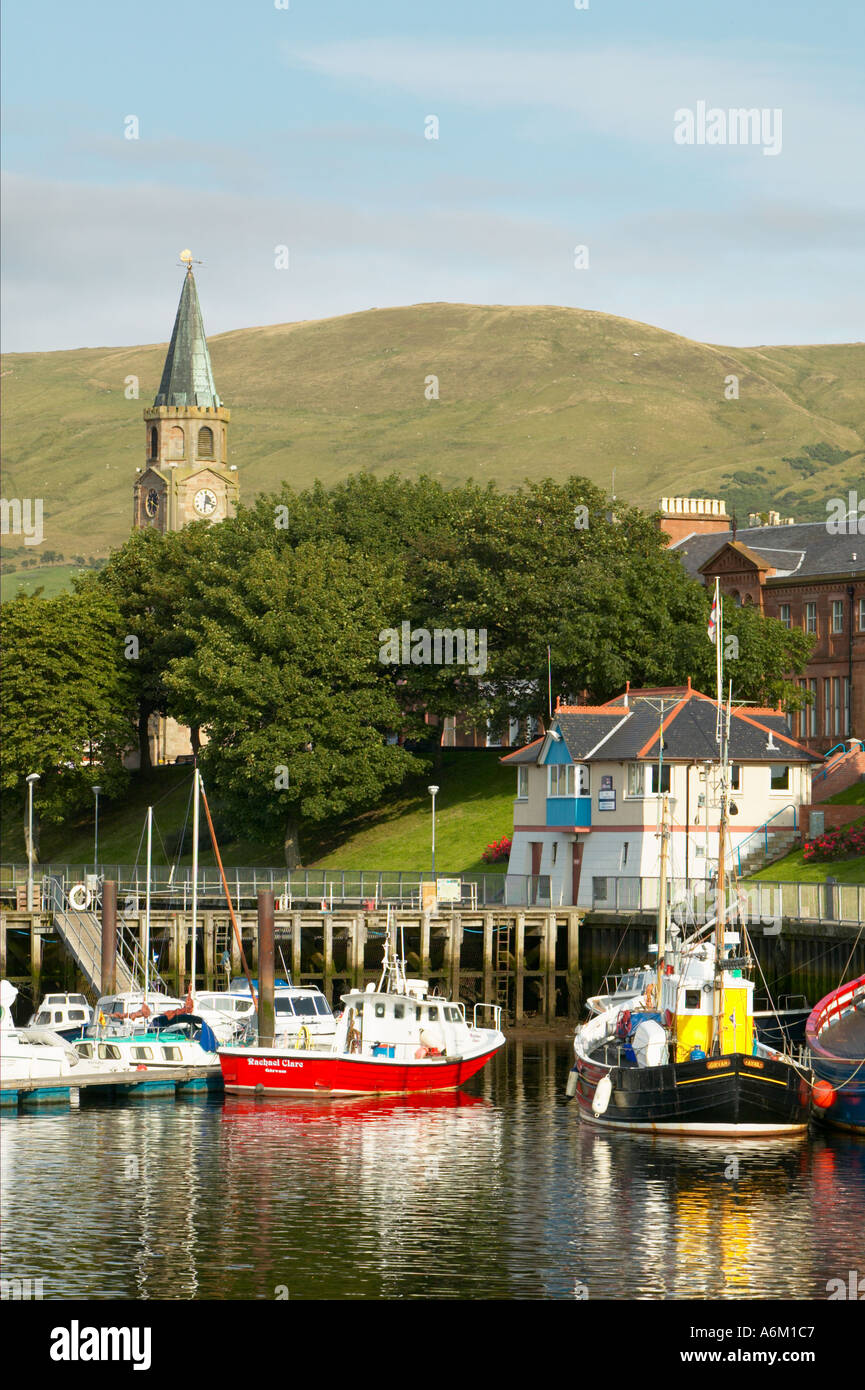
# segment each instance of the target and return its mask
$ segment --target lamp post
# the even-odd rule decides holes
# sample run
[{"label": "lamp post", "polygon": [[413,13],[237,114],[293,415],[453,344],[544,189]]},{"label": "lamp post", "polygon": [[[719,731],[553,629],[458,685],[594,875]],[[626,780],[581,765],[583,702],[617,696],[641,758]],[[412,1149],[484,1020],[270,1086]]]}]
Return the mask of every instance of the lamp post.
[{"label": "lamp post", "polygon": [[435,799],[440,787],[436,785],[430,785],[427,789],[432,798],[432,829],[431,844],[432,874],[433,882],[435,882]]},{"label": "lamp post", "polygon": [[98,784],[91,787],[95,797],[94,847],[94,873],[98,873],[98,820],[99,798],[101,788]]},{"label": "lamp post", "polygon": [[39,773],[30,773],[26,779],[28,786],[28,847],[27,909],[29,913],[33,911],[33,802],[34,785],[41,778]]}]

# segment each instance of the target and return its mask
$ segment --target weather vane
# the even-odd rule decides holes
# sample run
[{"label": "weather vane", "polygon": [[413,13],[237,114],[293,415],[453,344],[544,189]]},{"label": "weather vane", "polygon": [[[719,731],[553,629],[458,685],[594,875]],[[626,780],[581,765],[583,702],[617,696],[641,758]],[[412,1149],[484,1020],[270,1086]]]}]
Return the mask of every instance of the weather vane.
[{"label": "weather vane", "polygon": [[187,271],[191,273],[192,264],[202,264],[202,262],[193,258],[191,250],[185,249],[181,251],[179,259],[181,264],[185,265]]}]

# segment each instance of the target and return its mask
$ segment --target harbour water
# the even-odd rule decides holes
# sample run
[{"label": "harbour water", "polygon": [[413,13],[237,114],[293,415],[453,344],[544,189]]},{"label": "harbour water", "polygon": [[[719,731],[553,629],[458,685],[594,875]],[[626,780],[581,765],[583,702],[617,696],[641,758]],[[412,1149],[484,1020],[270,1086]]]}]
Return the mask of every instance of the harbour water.
[{"label": "harbour water", "polygon": [[582,1122],[562,1096],[572,1054],[568,1042],[513,1042],[461,1093],[416,1098],[311,1103],[241,1099],[155,1100],[6,1114],[2,1123],[2,1277],[41,1280],[44,1299],[262,1300],[459,1298],[554,1299],[827,1299],[832,1282],[865,1270],[865,1141],[819,1132],[805,1139],[739,1142],[653,1138],[600,1132]]}]

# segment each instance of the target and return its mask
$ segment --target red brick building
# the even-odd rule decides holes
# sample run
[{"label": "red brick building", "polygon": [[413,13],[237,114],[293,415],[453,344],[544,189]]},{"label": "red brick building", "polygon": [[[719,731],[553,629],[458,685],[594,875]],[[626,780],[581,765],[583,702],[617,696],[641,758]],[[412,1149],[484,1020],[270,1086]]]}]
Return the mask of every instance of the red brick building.
[{"label": "red brick building", "polygon": [[792,716],[792,733],[813,751],[824,752],[845,739],[865,737],[865,535],[857,530],[860,520],[852,513],[846,531],[834,532],[826,522],[762,525],[735,530],[722,504],[713,529],[710,499],[663,499],[660,525],[671,536],[672,546],[691,576],[712,587],[717,575],[722,593],[738,604],[754,604],[765,614],[817,637],[811,658],[799,684],[814,697],[811,706]]}]

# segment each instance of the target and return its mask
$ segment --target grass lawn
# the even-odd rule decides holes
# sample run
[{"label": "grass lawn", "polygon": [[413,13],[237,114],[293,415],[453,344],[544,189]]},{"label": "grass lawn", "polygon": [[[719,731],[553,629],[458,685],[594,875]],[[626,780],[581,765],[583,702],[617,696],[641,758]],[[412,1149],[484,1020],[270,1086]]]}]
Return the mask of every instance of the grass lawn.
[{"label": "grass lawn", "polygon": [[865,805],[865,781],[859,781],[842,791],[826,799],[825,804],[852,805]]},{"label": "grass lawn", "polygon": [[[425,788],[435,781],[440,787],[436,807],[437,867],[442,873],[461,873],[473,870],[504,871],[505,865],[485,866],[480,856],[488,841],[511,833],[515,778],[513,771],[500,766],[497,751],[445,750],[441,767],[407,783],[380,806],[343,823],[302,830],[304,862],[307,866],[378,870],[418,870],[430,868],[431,799]],[[175,860],[177,843],[189,809],[192,775],[191,765],[157,767],[145,775],[134,774],[128,793],[118,805],[100,797],[99,862],[130,864],[144,859],[143,828],[148,804],[154,805],[154,864],[167,865]],[[40,862],[87,864],[93,857],[93,812],[61,827],[42,826]],[[256,842],[220,834],[220,849],[226,866],[281,866],[284,862],[282,841]],[[7,815],[2,822],[2,862],[25,863],[23,826]],[[190,864],[191,811],[185,838],[181,864]],[[215,864],[212,850],[202,851],[201,864]]]},{"label": "grass lawn", "polygon": [[43,597],[49,598],[72,588],[72,577],[88,573],[88,569],[72,564],[66,564],[22,569],[3,574],[0,584],[0,601],[9,601],[19,592],[31,594],[40,586],[43,590]]},{"label": "grass lawn", "polygon": [[803,859],[802,850],[798,849],[749,877],[753,880],[783,881],[824,882],[831,875],[839,882],[852,884],[865,883],[865,860],[858,858],[833,862],[805,863]]}]

